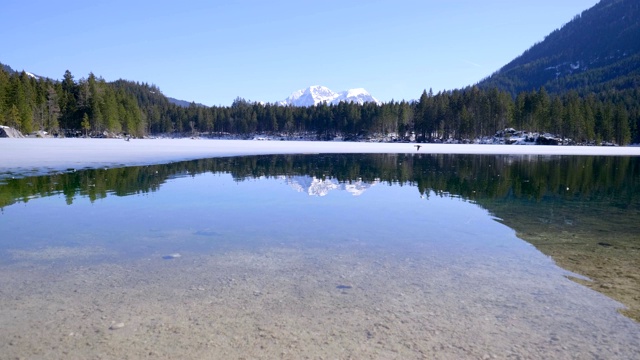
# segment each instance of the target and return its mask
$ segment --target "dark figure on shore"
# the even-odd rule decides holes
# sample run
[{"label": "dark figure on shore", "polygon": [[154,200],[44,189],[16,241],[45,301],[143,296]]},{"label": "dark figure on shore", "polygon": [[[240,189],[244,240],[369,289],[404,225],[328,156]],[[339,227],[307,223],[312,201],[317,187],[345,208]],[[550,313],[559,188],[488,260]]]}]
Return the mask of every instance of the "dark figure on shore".
[{"label": "dark figure on shore", "polygon": [[419,151],[421,146],[422,145],[414,145],[417,149],[417,151]]}]

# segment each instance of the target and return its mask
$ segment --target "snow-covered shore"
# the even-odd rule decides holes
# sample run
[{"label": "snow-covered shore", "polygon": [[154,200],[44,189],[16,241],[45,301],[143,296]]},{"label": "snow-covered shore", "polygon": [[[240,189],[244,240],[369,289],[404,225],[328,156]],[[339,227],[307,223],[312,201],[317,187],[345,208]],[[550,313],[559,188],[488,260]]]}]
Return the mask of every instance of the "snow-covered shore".
[{"label": "snow-covered shore", "polygon": [[539,155],[589,155],[612,156],[640,156],[640,147],[609,147],[482,145],[420,144],[419,151],[415,143],[322,142],[312,141],[271,141],[225,140],[163,139],[134,139],[127,141],[120,139],[80,139],[76,138],[56,139],[25,139],[0,139],[0,174],[3,178],[9,173],[20,175],[34,175],[69,169],[74,169],[144,165],[216,157],[270,154],[343,153],[403,153],[490,154]]}]

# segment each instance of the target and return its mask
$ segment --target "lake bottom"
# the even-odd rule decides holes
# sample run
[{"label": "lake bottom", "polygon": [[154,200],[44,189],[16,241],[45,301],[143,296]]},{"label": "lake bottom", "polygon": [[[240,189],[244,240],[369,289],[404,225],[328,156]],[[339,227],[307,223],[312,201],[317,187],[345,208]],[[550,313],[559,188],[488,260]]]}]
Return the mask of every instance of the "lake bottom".
[{"label": "lake bottom", "polygon": [[[159,255],[119,261],[87,262],[72,258],[60,258],[56,261],[29,260],[4,265],[0,274],[0,348],[4,357],[38,359],[65,358],[291,358],[435,358],[439,359],[486,358],[630,359],[640,354],[640,330],[637,324],[617,313],[615,302],[561,276],[543,258],[523,265],[521,256],[502,253],[480,257],[472,255],[477,249],[457,249],[458,256],[444,256],[447,248],[416,245],[409,250],[381,248],[355,241],[338,246],[317,247],[299,246],[274,246],[246,249],[229,249],[213,254],[183,252],[168,260]],[[64,251],[48,248],[44,252]]]}]

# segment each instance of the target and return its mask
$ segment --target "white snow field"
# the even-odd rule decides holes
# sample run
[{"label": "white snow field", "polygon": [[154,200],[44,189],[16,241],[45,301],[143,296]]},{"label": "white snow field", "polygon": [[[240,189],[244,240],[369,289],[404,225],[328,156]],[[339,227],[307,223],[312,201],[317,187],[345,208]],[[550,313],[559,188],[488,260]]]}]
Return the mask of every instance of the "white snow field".
[{"label": "white snow field", "polygon": [[0,177],[34,175],[73,169],[145,165],[217,157],[270,154],[345,153],[411,153],[434,154],[502,154],[525,155],[591,155],[614,156],[640,156],[640,147],[612,147],[477,145],[343,142],[225,140],[193,139],[134,139],[127,141],[120,139],[95,139],[73,138],[57,139],[7,138],[0,140]]}]

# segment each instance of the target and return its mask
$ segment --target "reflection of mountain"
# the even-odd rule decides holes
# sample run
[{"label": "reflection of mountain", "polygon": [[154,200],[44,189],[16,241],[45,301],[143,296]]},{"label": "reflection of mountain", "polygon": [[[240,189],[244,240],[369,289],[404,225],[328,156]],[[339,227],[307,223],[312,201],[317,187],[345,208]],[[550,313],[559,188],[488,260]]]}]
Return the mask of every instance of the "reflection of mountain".
[{"label": "reflection of mountain", "polygon": [[349,183],[341,183],[335,179],[332,178],[320,179],[313,176],[285,176],[286,183],[299,192],[304,192],[311,196],[325,196],[332,190],[341,190],[349,192],[354,196],[359,196],[372,186],[376,185],[380,181],[378,180],[366,183],[360,179],[348,182]]}]

